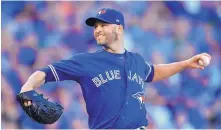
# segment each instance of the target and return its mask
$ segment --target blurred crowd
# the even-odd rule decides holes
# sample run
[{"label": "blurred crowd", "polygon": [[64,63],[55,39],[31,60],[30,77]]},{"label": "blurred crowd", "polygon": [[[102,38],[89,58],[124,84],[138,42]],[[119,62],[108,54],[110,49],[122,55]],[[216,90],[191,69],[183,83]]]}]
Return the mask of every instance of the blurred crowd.
[{"label": "blurred crowd", "polygon": [[75,54],[87,52],[93,52],[102,48],[96,45],[96,41],[93,37],[93,28],[89,27],[85,25],[85,20],[88,16],[95,15],[101,8],[106,7],[113,8],[119,10],[124,14],[126,26],[125,31],[125,47],[127,50],[140,53],[149,64],[164,64],[184,60],[199,53],[205,52],[210,54],[212,58],[211,64],[203,70],[186,70],[169,78],[159,82],[146,84],[145,90],[147,114],[149,122],[148,128],[158,129],[163,128],[186,129],[184,128],[194,129],[221,128],[221,2],[201,2],[197,1],[189,2],[138,2],[116,1],[109,2],[105,1],[95,1],[55,2],[51,1],[31,2],[22,2],[16,1],[7,2],[3,1],[1,13],[1,72],[1,126],[4,130],[12,128],[17,129],[21,128],[30,129],[30,128],[41,129],[46,128],[73,129],[88,128],[88,118],[80,85],[73,81],[64,81],[56,83],[49,83],[42,86],[37,91],[50,98],[49,100],[58,102],[64,106],[64,112],[60,119],[54,124],[50,125],[42,125],[35,122],[28,117],[22,110],[15,98],[22,86],[33,72],[54,62],[62,59],[66,59]]}]

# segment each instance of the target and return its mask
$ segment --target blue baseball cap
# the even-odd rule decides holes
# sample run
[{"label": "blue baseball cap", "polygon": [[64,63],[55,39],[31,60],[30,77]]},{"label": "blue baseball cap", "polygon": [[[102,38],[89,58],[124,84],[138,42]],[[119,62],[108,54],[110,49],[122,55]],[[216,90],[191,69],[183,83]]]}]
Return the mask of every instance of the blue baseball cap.
[{"label": "blue baseball cap", "polygon": [[96,17],[92,17],[88,18],[85,22],[88,26],[94,26],[95,22],[98,20],[99,20],[106,23],[121,25],[122,25],[124,29],[125,26],[124,21],[124,17],[122,13],[119,11],[112,9],[108,8],[104,8],[102,9],[97,13]]}]

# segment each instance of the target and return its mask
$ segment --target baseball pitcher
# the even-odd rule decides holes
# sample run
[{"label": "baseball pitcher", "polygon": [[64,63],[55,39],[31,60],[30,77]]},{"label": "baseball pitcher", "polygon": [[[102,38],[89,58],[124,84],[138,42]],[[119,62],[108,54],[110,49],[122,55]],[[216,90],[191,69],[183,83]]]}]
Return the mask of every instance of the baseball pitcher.
[{"label": "baseball pitcher", "polygon": [[[94,27],[94,37],[99,45],[104,48],[93,53],[84,53],[75,55],[67,60],[62,60],[51,64],[46,67],[39,70],[32,74],[27,81],[22,87],[19,96],[19,101],[25,110],[28,108],[33,110],[37,103],[38,105],[43,100],[33,100],[34,96],[27,97],[26,94],[31,93],[40,96],[33,90],[48,82],[57,82],[65,80],[73,80],[80,84],[83,94],[84,99],[86,103],[86,107],[89,118],[88,124],[90,129],[104,129],[108,128],[115,129],[145,129],[148,125],[148,121],[146,117],[146,111],[144,103],[144,86],[145,82],[152,82],[161,80],[169,77],[186,69],[203,69],[206,65],[206,61],[211,60],[211,56],[206,53],[199,54],[189,59],[183,61],[167,64],[151,65],[144,61],[143,57],[139,54],[127,51],[124,47],[124,31],[125,27],[123,14],[115,9],[105,8],[99,11],[96,16],[89,18],[85,21],[88,26]],[[61,111],[62,107],[55,103],[55,108],[59,106],[58,110],[54,109],[54,111]],[[58,119],[62,111],[56,115],[57,119]],[[49,120],[54,117],[51,117],[46,119]],[[32,117],[33,113],[28,115]],[[200,65],[198,61],[202,62]],[[35,116],[39,116],[37,113]],[[50,122],[53,123],[55,120]]]}]

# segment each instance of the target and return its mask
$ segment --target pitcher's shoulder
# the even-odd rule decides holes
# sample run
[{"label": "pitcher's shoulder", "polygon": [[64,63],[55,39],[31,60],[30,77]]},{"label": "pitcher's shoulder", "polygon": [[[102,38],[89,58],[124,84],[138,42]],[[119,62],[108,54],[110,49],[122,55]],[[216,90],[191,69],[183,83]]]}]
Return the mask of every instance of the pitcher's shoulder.
[{"label": "pitcher's shoulder", "polygon": [[137,52],[133,52],[127,51],[128,55],[139,58],[142,58],[141,54],[140,54]]}]

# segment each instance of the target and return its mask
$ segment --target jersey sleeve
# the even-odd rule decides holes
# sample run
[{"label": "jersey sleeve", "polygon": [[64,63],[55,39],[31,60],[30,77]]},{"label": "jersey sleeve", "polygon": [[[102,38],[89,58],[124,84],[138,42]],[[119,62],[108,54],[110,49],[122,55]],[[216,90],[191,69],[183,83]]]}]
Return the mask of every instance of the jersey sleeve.
[{"label": "jersey sleeve", "polygon": [[144,75],[144,81],[147,82],[151,82],[153,80],[154,74],[154,66],[150,64],[149,64],[146,62],[145,61],[143,57],[139,54],[137,53],[141,63],[141,67],[143,71],[144,69],[144,73],[145,77]]},{"label": "jersey sleeve", "polygon": [[82,59],[80,60],[81,59],[77,56],[73,56],[72,58],[65,60],[63,60],[56,62],[53,63],[44,68],[40,69],[40,71],[42,71],[46,73],[45,83],[46,82],[62,81],[65,80],[73,80],[77,82],[79,82],[80,78],[84,76],[84,69]]},{"label": "jersey sleeve", "polygon": [[145,74],[146,76],[144,81],[147,82],[151,82],[153,80],[154,74],[154,66],[149,64],[146,62],[145,61],[146,66],[145,64]]}]

